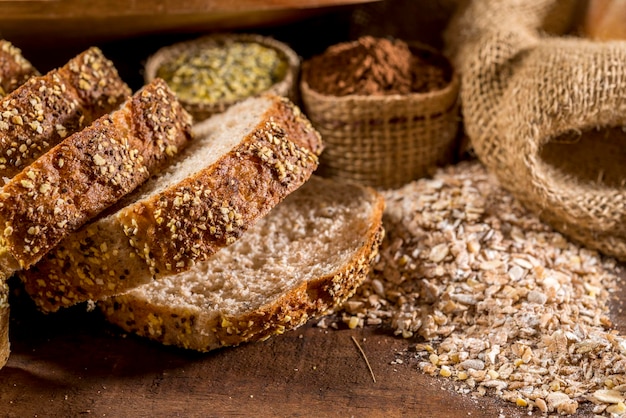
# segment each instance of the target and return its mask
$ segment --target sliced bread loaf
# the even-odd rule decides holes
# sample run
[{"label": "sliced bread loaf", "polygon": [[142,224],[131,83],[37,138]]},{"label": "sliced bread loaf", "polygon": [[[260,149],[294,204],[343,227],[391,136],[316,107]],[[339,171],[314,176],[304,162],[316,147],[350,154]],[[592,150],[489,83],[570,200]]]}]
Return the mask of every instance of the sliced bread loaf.
[{"label": "sliced bread loaf", "polygon": [[11,92],[24,83],[31,77],[40,75],[37,69],[22,55],[22,51],[7,40],[0,39],[0,98]]},{"label": "sliced bread loaf", "polygon": [[187,270],[196,262],[205,260],[218,250],[233,243],[240,235],[286,196],[305,182],[318,165],[318,156],[322,149],[321,138],[298,108],[290,101],[275,95],[266,95],[244,101],[194,127],[195,141],[179,157],[175,163],[119,204],[114,212],[87,225],[65,239],[36,265],[21,274],[27,291],[43,311],[55,311],[60,307],[117,294],[140,285]]},{"label": "sliced bread loaf", "polygon": [[311,317],[325,313],[350,297],[367,274],[383,234],[382,223],[383,199],[376,191],[362,186],[313,176],[308,182],[289,196],[231,246],[217,253],[206,262],[198,263],[189,271],[139,287],[124,294],[103,300],[99,304],[108,320],[124,329],[166,344],[202,351],[264,339],[302,325]]},{"label": "sliced bread loaf", "polygon": [[119,110],[103,116],[84,129],[68,137],[7,182],[0,191],[0,281],[9,277],[13,272],[31,266],[63,238],[141,184],[191,141],[191,117],[180,105],[163,80],[156,80],[131,97]]},{"label": "sliced bread loaf", "polygon": [[88,125],[97,118],[112,111],[125,101],[132,92],[126,84],[121,80],[113,63],[104,57],[100,49],[92,47],[68,61],[65,65],[44,75],[32,77],[5,97],[0,102],[0,177],[9,178],[13,176],[64,138]]}]

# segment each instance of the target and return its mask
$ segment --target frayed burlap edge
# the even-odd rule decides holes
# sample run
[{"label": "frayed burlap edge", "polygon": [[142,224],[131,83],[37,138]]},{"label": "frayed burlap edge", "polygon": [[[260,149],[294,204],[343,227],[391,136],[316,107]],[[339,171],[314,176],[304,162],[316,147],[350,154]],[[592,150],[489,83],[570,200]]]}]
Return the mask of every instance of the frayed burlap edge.
[{"label": "frayed burlap edge", "polygon": [[[454,53],[453,61],[462,75],[461,99],[465,128],[475,154],[517,198],[558,231],[590,248],[624,260],[626,255],[626,175],[619,181],[608,184],[565,172],[543,160],[542,152],[562,135],[572,133],[583,135],[594,129],[606,130],[626,126],[626,70],[615,62],[626,62],[626,44],[622,42],[600,43],[574,37],[547,35],[542,27],[549,12],[559,6],[555,0],[535,0],[524,2],[490,0],[472,3],[453,19],[447,31],[447,40],[457,43],[447,48]],[[593,167],[599,174],[611,164],[620,164],[610,157]],[[516,19],[516,14],[523,14],[523,18]],[[570,158],[565,151],[561,158]]]}]

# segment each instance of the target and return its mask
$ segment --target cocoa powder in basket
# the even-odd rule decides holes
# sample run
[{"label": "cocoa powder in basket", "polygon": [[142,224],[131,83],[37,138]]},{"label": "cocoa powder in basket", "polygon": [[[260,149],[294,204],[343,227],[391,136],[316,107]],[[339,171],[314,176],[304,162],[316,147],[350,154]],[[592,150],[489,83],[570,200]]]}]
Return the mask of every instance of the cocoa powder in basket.
[{"label": "cocoa powder in basket", "polygon": [[311,58],[303,67],[303,75],[306,81],[313,90],[326,95],[342,96],[354,94],[363,95],[378,95],[405,94],[413,92],[422,93],[444,88],[448,77],[443,58],[427,50],[413,51],[406,42],[398,39],[377,38],[369,36],[364,36],[355,41],[340,43],[329,47],[321,54]]}]

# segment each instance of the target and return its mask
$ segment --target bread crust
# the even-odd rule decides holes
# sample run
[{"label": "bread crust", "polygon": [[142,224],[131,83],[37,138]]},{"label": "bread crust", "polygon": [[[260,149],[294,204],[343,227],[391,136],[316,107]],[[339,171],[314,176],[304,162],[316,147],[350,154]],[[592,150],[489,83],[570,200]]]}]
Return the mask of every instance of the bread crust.
[{"label": "bread crust", "polygon": [[112,62],[105,58],[100,49],[92,47],[68,61],[65,65],[44,75],[31,77],[0,101],[0,177],[10,178],[62,140],[73,133],[79,131],[96,119],[118,108],[131,94],[131,90],[120,78]]},{"label": "bread crust", "polygon": [[229,245],[280,201],[306,181],[317,167],[322,145],[319,134],[294,104],[287,99],[268,94],[269,106],[256,126],[242,138],[236,146],[212,164],[152,197],[129,204],[107,219],[100,219],[84,227],[64,240],[37,265],[21,274],[27,290],[41,310],[48,312],[86,300],[97,300],[120,293],[145,283],[187,270],[197,262],[206,260],[219,249]]},{"label": "bread crust", "polygon": [[40,74],[36,68],[22,55],[22,51],[7,40],[0,39],[0,98],[10,93],[29,79],[34,76],[39,76]]},{"label": "bread crust", "polygon": [[351,296],[366,277],[376,256],[384,235],[382,220],[384,202],[382,197],[372,192],[373,208],[369,218],[368,229],[364,234],[360,246],[349,261],[345,264],[337,267],[333,273],[309,281],[287,290],[279,297],[257,308],[243,314],[235,316],[191,310],[178,306],[168,306],[161,304],[152,304],[144,298],[134,297],[132,292],[113,297],[99,302],[100,307],[109,321],[125,330],[157,341],[167,345],[174,345],[189,349],[205,352],[227,346],[234,346],[247,342],[262,341],[274,335],[278,335],[301,326],[311,318],[325,313],[341,304]]},{"label": "bread crust", "polygon": [[68,137],[9,181],[0,192],[0,278],[7,278],[17,270],[27,268],[36,262],[63,238],[137,187],[169,161],[191,141],[191,117],[180,105],[163,80],[156,80],[131,97],[119,110],[98,119],[84,129]]}]

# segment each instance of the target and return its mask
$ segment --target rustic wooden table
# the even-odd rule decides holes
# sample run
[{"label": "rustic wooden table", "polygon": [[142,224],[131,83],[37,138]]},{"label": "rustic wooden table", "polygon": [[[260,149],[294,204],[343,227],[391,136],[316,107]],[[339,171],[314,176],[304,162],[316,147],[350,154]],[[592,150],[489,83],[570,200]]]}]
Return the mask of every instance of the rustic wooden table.
[{"label": "rustic wooden table", "polygon": [[[282,417],[474,417],[528,417],[526,410],[488,396],[475,398],[457,393],[452,380],[427,376],[419,371],[413,347],[416,341],[395,337],[387,330],[375,327],[359,329],[323,329],[315,326],[314,321],[298,329],[260,343],[247,344],[203,354],[165,346],[123,332],[104,321],[98,311],[88,312],[81,306],[50,315],[40,314],[26,299],[14,304],[11,328],[12,354],[6,367],[0,370],[0,416],[5,417],[215,417],[246,416]],[[626,300],[626,291],[620,291],[613,306],[613,317],[621,332],[626,331],[626,316],[617,300]],[[372,367],[375,383],[352,337],[357,340]],[[578,416],[591,417],[590,411],[583,408]]]}]

